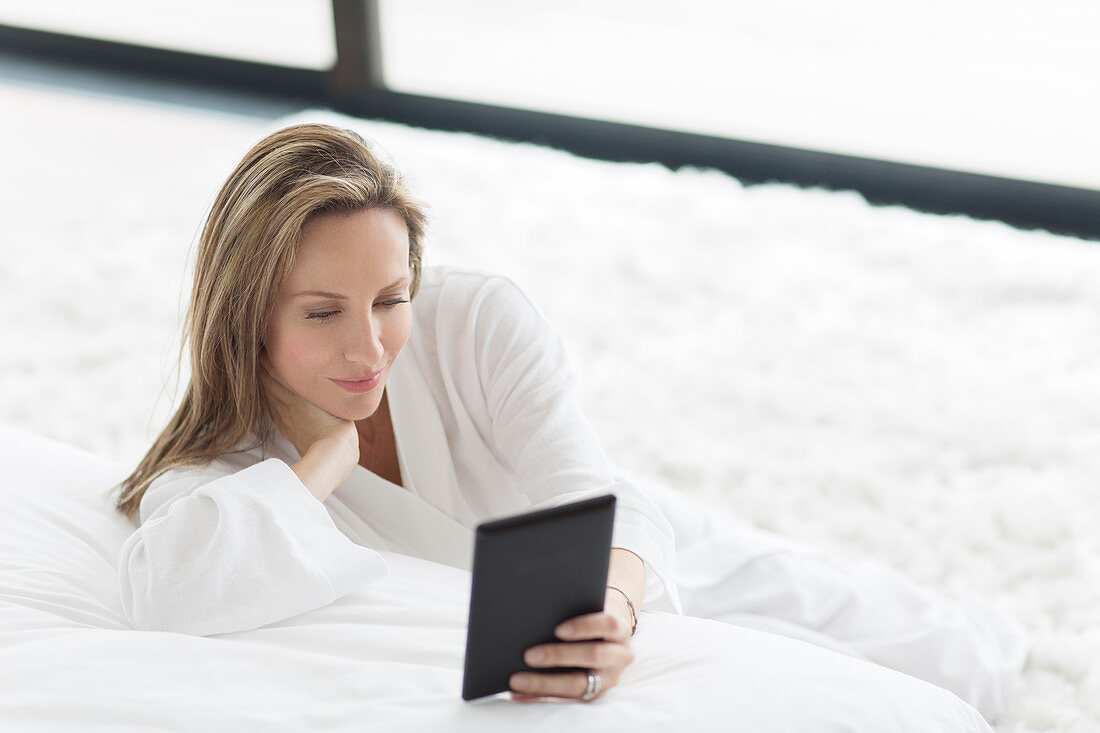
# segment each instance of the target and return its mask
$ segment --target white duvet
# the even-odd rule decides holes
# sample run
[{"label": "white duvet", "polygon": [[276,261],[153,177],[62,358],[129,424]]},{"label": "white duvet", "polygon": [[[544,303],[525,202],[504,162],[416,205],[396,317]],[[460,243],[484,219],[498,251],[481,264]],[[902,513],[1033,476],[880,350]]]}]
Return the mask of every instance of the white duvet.
[{"label": "white duvet", "polygon": [[124,466],[21,431],[0,426],[4,474],[0,487],[0,725],[5,731],[140,730],[187,731],[415,730],[450,731],[656,731],[660,730],[825,731],[990,731],[979,713],[950,692],[901,673],[801,641],[717,621],[652,612],[644,613],[634,645],[638,657],[618,686],[594,703],[555,702],[517,703],[502,695],[467,704],[460,699],[469,572],[395,553],[384,553],[389,576],[321,609],[252,631],[208,637],[131,630],[123,617],[119,599],[117,562],[120,546],[134,527],[112,508],[103,491],[125,474]]}]

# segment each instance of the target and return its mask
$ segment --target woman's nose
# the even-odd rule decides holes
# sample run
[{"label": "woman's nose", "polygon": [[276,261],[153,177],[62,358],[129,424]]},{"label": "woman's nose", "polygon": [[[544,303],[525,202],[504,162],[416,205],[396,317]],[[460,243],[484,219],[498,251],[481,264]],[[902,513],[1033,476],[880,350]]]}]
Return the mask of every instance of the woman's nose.
[{"label": "woman's nose", "polygon": [[369,367],[381,367],[380,363],[384,354],[384,347],[381,341],[381,330],[378,324],[368,315],[354,323],[346,337],[345,346],[345,356],[349,361],[361,363]]}]

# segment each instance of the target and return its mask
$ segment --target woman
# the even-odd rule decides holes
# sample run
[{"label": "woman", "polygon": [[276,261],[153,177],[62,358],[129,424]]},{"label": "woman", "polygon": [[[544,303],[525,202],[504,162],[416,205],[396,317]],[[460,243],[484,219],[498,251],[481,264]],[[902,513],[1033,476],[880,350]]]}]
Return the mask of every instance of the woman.
[{"label": "woman", "polygon": [[[614,483],[592,435],[566,390],[569,378],[560,345],[524,296],[507,280],[474,273],[437,271],[423,284],[421,260],[425,213],[393,168],[378,161],[355,134],[307,124],[272,135],[248,153],[217,197],[202,236],[188,321],[193,373],[182,405],[124,487],[117,506],[131,517],[140,512],[142,525],[122,551],[123,604],[136,627],[213,634],[255,628],[329,603],[386,572],[375,546],[469,567],[468,527],[490,515],[602,493]],[[629,638],[644,600],[647,572],[639,555],[650,558],[650,585],[663,586],[672,534],[659,512],[626,485],[615,485],[619,500],[605,612],[578,618],[561,639],[601,639],[587,644],[556,645],[528,652],[531,666],[576,666],[595,670],[597,675],[520,675],[514,687],[536,693],[590,698],[612,687],[631,658]],[[423,288],[430,291],[417,316],[418,340],[405,349],[414,318],[411,302]],[[404,420],[410,442],[396,442],[395,422]],[[221,560],[215,575],[203,563],[212,556]]]},{"label": "woman", "polygon": [[468,569],[473,526],[489,517],[614,492],[618,499],[605,610],[564,623],[555,633],[563,641],[527,650],[529,666],[590,668],[591,673],[524,673],[512,678],[513,696],[594,699],[614,687],[633,658],[630,642],[641,609],[689,612],[765,628],[881,662],[947,687],[989,714],[997,715],[1021,653],[1013,629],[1002,623],[993,640],[980,641],[971,616],[876,565],[842,568],[812,551],[717,516],[658,486],[642,492],[611,469],[571,393],[571,376],[562,344],[534,305],[507,279],[473,271],[421,267],[425,213],[394,168],[378,160],[358,134],[324,125],[297,125],[269,135],[248,153],[219,192],[203,230],[187,322],[193,372],[182,404],[133,474],[123,482],[118,508],[142,524],[121,550],[123,606],[135,627],[212,634],[252,629],[323,606],[387,572],[377,547]]}]

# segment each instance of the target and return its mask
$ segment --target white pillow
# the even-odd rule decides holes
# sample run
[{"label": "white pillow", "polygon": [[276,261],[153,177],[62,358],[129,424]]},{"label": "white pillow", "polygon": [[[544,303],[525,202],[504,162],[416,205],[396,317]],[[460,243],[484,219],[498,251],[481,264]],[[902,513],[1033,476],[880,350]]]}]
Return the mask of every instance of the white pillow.
[{"label": "white pillow", "polygon": [[69,627],[130,628],[122,613],[118,589],[118,556],[121,543],[136,528],[121,513],[114,511],[104,493],[129,473],[120,465],[67,445],[46,438],[0,425],[3,473],[0,483],[0,591],[8,603],[28,610],[26,618],[41,627]]}]

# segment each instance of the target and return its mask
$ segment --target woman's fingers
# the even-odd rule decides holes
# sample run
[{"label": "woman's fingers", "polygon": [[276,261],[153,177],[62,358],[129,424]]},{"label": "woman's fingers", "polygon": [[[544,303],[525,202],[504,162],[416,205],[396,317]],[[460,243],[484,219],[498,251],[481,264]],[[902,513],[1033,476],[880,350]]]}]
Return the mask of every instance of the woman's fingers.
[{"label": "woman's fingers", "polygon": [[565,644],[548,644],[532,647],[525,652],[524,659],[530,667],[577,667],[595,669],[623,669],[634,660],[633,650],[626,644],[597,641]]},{"label": "woman's fingers", "polygon": [[[581,698],[587,689],[587,674],[583,672],[551,673],[528,673],[515,673],[510,679],[510,685],[513,692],[513,699],[528,700],[540,697]],[[619,672],[599,671],[601,679],[600,695],[618,682]]]},{"label": "woman's fingers", "polygon": [[517,673],[511,676],[509,682],[514,700],[528,702],[543,697],[581,698],[587,689],[587,674],[583,672],[540,672],[537,668],[575,667],[594,670],[600,675],[601,693],[617,684],[623,671],[634,659],[634,653],[630,646],[630,627],[620,618],[605,611],[576,617],[563,622],[555,630],[555,635],[567,643],[540,644],[525,651],[524,661],[535,670]]},{"label": "woman's fingers", "polygon": [[538,645],[527,650],[524,656],[525,663],[537,670],[517,673],[510,678],[510,686],[513,691],[513,699],[527,701],[540,697],[581,698],[587,688],[587,674],[582,672],[540,672],[537,668],[574,667],[593,670],[600,675],[601,693],[617,684],[623,671],[634,659],[634,653],[628,642],[617,642],[601,640]]},{"label": "woman's fingers", "polygon": [[555,635],[565,641],[572,641],[598,639],[624,641],[630,637],[630,627],[625,625],[617,616],[604,612],[599,612],[576,617],[560,624],[555,630]]}]

